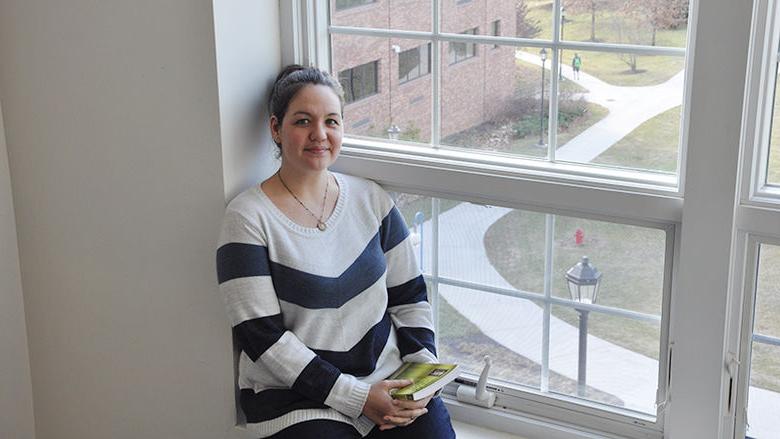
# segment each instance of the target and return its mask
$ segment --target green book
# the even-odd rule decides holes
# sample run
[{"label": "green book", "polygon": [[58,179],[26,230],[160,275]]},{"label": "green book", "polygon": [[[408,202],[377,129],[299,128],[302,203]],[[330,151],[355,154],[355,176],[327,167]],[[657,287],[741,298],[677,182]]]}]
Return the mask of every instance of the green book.
[{"label": "green book", "polygon": [[459,370],[459,366],[455,364],[410,363],[409,363],[405,363],[387,379],[391,380],[408,379],[414,381],[411,385],[401,388],[391,390],[391,396],[395,399],[411,400],[416,401],[427,397],[433,394],[458,377]]}]

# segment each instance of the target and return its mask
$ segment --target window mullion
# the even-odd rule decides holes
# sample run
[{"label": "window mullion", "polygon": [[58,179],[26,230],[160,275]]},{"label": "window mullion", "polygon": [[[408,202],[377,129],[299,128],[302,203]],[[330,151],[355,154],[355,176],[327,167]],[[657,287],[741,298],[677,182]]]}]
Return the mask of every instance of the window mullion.
[{"label": "window mullion", "polygon": [[549,392],[549,366],[551,305],[552,285],[552,275],[554,255],[553,253],[554,241],[555,216],[550,214],[545,214],[545,252],[544,295],[543,327],[542,354],[541,377],[540,391],[544,393]]}]

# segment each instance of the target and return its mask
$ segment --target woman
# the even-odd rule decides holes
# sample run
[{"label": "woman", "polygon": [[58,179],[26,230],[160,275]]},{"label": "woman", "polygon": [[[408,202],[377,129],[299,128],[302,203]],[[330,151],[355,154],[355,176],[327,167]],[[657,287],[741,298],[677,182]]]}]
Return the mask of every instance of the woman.
[{"label": "woman", "polygon": [[240,194],[227,206],[217,255],[218,277],[240,353],[239,377],[240,397],[248,428],[262,437],[285,438],[329,438],[390,437],[450,438],[455,436],[447,413],[439,398],[414,402],[392,400],[388,391],[410,382],[384,380],[405,361],[436,362],[431,311],[404,221],[388,195],[374,182],[327,171],[339,154],[343,132],[343,93],[337,81],[321,70],[290,65],[277,77],[269,99],[270,129],[281,158],[280,170],[270,178]]}]

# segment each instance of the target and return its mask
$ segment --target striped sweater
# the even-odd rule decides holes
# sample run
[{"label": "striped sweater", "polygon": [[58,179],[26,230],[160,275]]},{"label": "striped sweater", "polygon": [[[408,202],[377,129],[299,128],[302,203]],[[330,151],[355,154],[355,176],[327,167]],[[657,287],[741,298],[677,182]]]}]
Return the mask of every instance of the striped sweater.
[{"label": "striped sweater", "polygon": [[277,208],[258,186],[246,190],[229,203],[223,221],[217,254],[218,279],[240,355],[239,372],[240,404],[247,417],[247,429],[263,438],[293,424],[314,419],[336,420],[351,424],[365,436],[374,424],[361,413],[371,384],[386,379],[403,361],[436,362],[432,318],[424,281],[417,266],[407,228],[401,215],[386,192],[371,181],[334,173],[341,193],[324,232],[295,224]]}]

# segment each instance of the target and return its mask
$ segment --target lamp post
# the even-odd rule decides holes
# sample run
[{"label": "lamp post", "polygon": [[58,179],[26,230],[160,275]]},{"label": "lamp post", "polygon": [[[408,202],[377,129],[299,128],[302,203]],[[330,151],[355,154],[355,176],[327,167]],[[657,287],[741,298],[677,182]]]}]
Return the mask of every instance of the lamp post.
[{"label": "lamp post", "polygon": [[544,86],[545,68],[545,64],[547,57],[547,52],[545,48],[542,48],[539,53],[540,59],[542,63],[541,66],[541,88],[540,111],[540,132],[538,146],[541,147],[545,147],[545,144],[543,136],[544,134],[544,121],[543,117],[544,111]]},{"label": "lamp post", "polygon": [[[560,40],[564,40],[565,11],[566,10],[562,7],[561,7],[561,27]],[[562,80],[564,79],[562,74],[563,56],[563,50],[561,47],[560,51],[559,66],[559,79]]]},{"label": "lamp post", "polygon": [[[565,275],[572,301],[587,304],[595,304],[597,297],[601,274],[597,269],[590,264],[587,256],[583,256],[580,262],[579,262],[568,270]],[[584,397],[586,386],[587,342],[589,310],[585,309],[575,308],[579,315],[579,333],[578,366],[577,392],[578,396]]]}]

